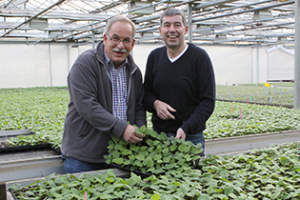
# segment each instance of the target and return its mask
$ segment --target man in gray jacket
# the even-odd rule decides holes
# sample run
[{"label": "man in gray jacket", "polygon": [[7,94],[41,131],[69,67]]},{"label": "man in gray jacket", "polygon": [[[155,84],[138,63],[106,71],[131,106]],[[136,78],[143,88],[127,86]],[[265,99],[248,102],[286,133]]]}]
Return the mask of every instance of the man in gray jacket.
[{"label": "man in gray jacket", "polygon": [[107,152],[108,142],[113,134],[118,137],[123,137],[126,142],[135,143],[142,141],[143,137],[135,132],[134,124],[139,127],[146,124],[146,114],[142,104],[143,93],[142,78],[141,71],[134,62],[132,56],[129,54],[134,45],[135,25],[131,20],[124,16],[118,15],[110,20],[107,24],[103,39],[98,45],[96,49],[87,50],[79,56],[73,65],[68,77],[68,86],[70,97],[70,101],[64,127],[64,131],[61,148],[66,173],[82,172],[107,168],[104,157]]}]

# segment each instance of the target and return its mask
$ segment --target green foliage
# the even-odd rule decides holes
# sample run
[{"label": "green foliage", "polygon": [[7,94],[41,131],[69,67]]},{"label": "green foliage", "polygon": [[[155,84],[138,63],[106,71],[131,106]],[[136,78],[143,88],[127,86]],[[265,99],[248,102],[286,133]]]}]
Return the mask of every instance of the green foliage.
[{"label": "green foliage", "polygon": [[246,85],[227,86],[217,85],[216,90],[216,99],[247,102],[247,101],[252,102],[272,105],[272,104],[293,106],[294,88],[294,84],[292,83],[279,84],[271,83],[272,87],[265,87],[264,84],[256,85],[244,86]]},{"label": "green foliage", "polygon": [[5,89],[0,89],[0,130],[13,130],[28,129],[37,135],[35,136],[20,136],[10,141],[10,146],[22,146],[30,144],[32,145],[44,143],[51,143],[56,148],[60,148],[64,122],[67,111],[67,107],[69,100],[69,96],[67,88],[48,87],[46,88],[27,88]]},{"label": "green foliage", "polygon": [[[135,144],[130,144],[121,139],[116,140],[114,137],[109,143],[109,156],[106,157],[106,162],[109,164],[115,164],[128,170],[141,172],[144,174],[162,174],[170,172],[168,171],[176,170],[182,172],[193,167],[196,161],[200,159],[202,151],[201,145],[196,146],[192,143],[187,141],[180,140],[173,137],[168,138],[165,133],[158,134],[152,129],[144,126],[139,129],[137,127],[136,132],[144,135],[144,139],[142,142]],[[122,142],[121,148],[119,147]]]},{"label": "green foliage", "polygon": [[[216,199],[228,199],[241,200],[300,199],[300,149],[299,144],[276,145],[268,149],[263,149],[230,157],[208,156],[200,162],[195,169],[191,169],[191,164],[200,157],[192,157],[201,153],[199,148],[189,150],[178,140],[168,140],[164,134],[159,135],[151,129],[144,128],[140,130],[145,136],[142,146],[127,143],[117,138],[110,142],[108,148],[118,158],[109,155],[105,158],[111,161],[115,159],[116,163],[129,167],[133,170],[138,169],[142,172],[156,174],[147,178],[143,179],[133,173],[128,179],[116,177],[111,170],[104,174],[91,176],[86,175],[80,178],[70,175],[48,176],[45,180],[36,182],[28,186],[14,186],[10,188],[17,193],[19,199],[83,199],[86,190],[88,194],[88,199],[152,199],[158,198],[162,200],[183,199],[201,200]],[[64,121],[69,100],[67,88],[29,88],[27,89],[1,89],[0,96],[0,130],[13,130],[28,129],[36,134],[34,135],[17,137],[9,140],[10,145],[15,146],[21,145],[49,143],[60,146]],[[279,107],[262,106],[233,103],[217,102],[215,111],[207,123],[205,134],[206,139],[299,129],[299,110]],[[147,113],[148,127],[151,127],[151,114]],[[242,108],[243,118],[240,120],[240,108]],[[226,89],[222,89],[226,95],[231,95]],[[238,92],[243,101],[247,98]],[[234,110],[232,113],[231,104]],[[182,169],[177,169],[178,165]],[[279,98],[283,99],[284,95]]]},{"label": "green foliage", "polygon": [[[70,96],[66,87],[45,87],[43,88],[32,88],[0,89],[0,130],[13,130],[28,129],[37,136],[20,136],[13,139],[9,142],[11,146],[16,146],[40,144],[43,142],[51,144],[57,148],[60,147],[62,138],[64,121]],[[207,128],[204,132],[206,139],[230,137],[231,136],[239,136],[251,134],[255,134],[299,129],[300,125],[299,117],[300,113],[299,109],[289,109],[281,107],[262,106],[223,102],[217,102],[215,111],[209,119],[207,123]],[[230,95],[233,93],[234,98],[243,98],[243,102],[250,94],[245,95],[238,86],[217,86],[217,94]],[[263,90],[262,93],[265,93],[266,88],[262,87],[249,87],[248,85],[244,91],[253,93],[257,90]],[[278,89],[276,94],[284,98],[289,98],[289,102],[293,100],[293,97],[283,93],[285,90],[282,89],[282,95]],[[151,118],[151,114],[147,113],[147,119],[148,127],[152,128]],[[154,138],[158,136],[156,132],[151,131],[148,133]],[[242,108],[243,118],[240,120],[240,108]],[[286,92],[293,94],[293,91],[286,89]],[[230,109],[232,105],[234,112]],[[163,134],[159,137],[165,137]],[[252,98],[254,102],[254,94]],[[218,99],[222,99],[219,95]],[[276,88],[270,88],[273,90]]]},{"label": "green foliage", "polygon": [[84,194],[87,190],[87,199],[116,200],[148,199],[151,200],[291,200],[300,198],[300,143],[290,143],[292,144],[275,145],[270,148],[250,151],[245,154],[240,154],[233,156],[223,156],[209,155],[198,164],[196,169],[189,169],[183,172],[172,170],[164,175],[152,175],[144,179],[132,172],[128,178],[116,177],[111,169],[107,170],[104,174],[89,175],[85,174],[77,178],[73,175],[62,175],[54,176],[54,173],[43,179],[26,186],[14,185],[10,188],[20,200],[37,199],[64,199],[80,200],[84,199]]},{"label": "green foliage", "polygon": [[[217,102],[216,107],[214,112],[207,122],[207,128],[204,133],[206,139],[220,138],[236,136],[240,136],[252,134],[256,134],[274,132],[293,130],[300,130],[300,119],[299,121],[300,109],[291,109],[280,107],[262,106],[249,104],[221,102]],[[240,117],[240,108],[242,111],[242,120]]]}]

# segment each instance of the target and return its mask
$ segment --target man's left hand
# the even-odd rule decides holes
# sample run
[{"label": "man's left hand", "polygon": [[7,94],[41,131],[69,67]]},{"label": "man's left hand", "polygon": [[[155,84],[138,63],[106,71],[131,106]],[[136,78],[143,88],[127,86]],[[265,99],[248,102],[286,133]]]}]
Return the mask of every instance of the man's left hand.
[{"label": "man's left hand", "polygon": [[180,127],[177,131],[175,139],[176,138],[185,140],[186,139],[186,135],[183,129],[181,128]]}]

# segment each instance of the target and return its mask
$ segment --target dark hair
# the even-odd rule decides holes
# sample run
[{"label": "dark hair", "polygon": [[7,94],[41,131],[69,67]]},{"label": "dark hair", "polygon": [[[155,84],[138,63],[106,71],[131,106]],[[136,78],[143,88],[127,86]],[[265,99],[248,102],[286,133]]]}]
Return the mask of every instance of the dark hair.
[{"label": "dark hair", "polygon": [[129,23],[132,27],[132,38],[134,38],[136,33],[136,29],[135,25],[128,17],[121,15],[117,15],[115,16],[108,21],[105,29],[105,33],[108,34],[108,31],[109,33],[111,27],[114,22],[119,21],[125,22]]},{"label": "dark hair", "polygon": [[186,26],[187,25],[187,21],[184,13],[181,9],[175,8],[169,8],[163,12],[160,17],[160,23],[162,26],[163,18],[163,17],[168,16],[181,15],[182,17],[183,24]]}]

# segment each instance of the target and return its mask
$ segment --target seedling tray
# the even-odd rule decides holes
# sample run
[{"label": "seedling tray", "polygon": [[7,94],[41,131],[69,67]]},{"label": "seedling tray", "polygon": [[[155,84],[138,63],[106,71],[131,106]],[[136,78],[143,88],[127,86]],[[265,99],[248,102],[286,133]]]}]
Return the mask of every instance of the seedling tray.
[{"label": "seedling tray", "polygon": [[145,134],[144,139],[140,143],[132,144],[127,143],[124,139],[113,136],[109,143],[108,149],[109,151],[107,157],[105,155],[106,163],[122,170],[131,171],[144,177],[147,177],[153,175],[161,175],[172,172],[174,170],[180,173],[193,168],[197,165],[201,157],[202,153],[201,145],[195,145],[190,142],[177,139],[173,137],[167,137],[166,133],[157,134],[154,130],[143,127],[139,130],[135,130],[141,134]]},{"label": "seedling tray", "polygon": [[20,199],[16,197],[14,191],[10,188],[7,190],[10,192],[11,196],[13,199],[14,200],[20,200]]},{"label": "seedling tray", "polygon": [[53,148],[51,144],[47,143],[46,144],[30,145],[24,146],[20,146],[10,147],[0,148],[0,154],[7,153],[14,153],[30,151],[37,150],[52,150],[56,152],[58,154],[60,154],[60,149],[56,148]]},{"label": "seedling tray", "polygon": [[[114,169],[105,169],[93,171],[76,173],[70,174],[54,174],[52,173],[42,177],[37,177],[29,179],[13,181],[11,182],[6,182],[7,194],[9,194],[9,200],[19,200],[25,198],[18,198],[18,192],[28,190],[28,186],[29,187],[34,184],[36,185],[33,187],[35,191],[39,191],[39,189],[41,189],[38,185],[41,183],[48,182],[48,180],[58,179],[65,180],[69,179],[73,179],[71,176],[79,178],[80,177],[82,177],[86,175],[91,176],[99,176],[104,175],[106,174],[108,170],[112,170],[113,171],[109,173],[113,173],[116,177],[129,178],[131,174],[126,171],[117,169],[118,168],[114,168]],[[56,182],[55,184],[50,187],[59,187],[60,183],[61,185],[63,183]],[[47,189],[50,188],[48,184]],[[64,198],[67,200],[70,198]],[[46,196],[42,199],[47,198]],[[38,188],[34,187],[38,186]],[[70,178],[65,178],[68,177]],[[80,184],[79,182],[78,185]],[[17,187],[12,187],[15,186]],[[28,199],[30,198],[29,196]]]},{"label": "seedling tray", "polygon": [[149,172],[144,173],[139,170],[136,169],[132,171],[129,167],[123,167],[120,165],[115,164],[111,163],[113,164],[106,164],[110,167],[112,167],[120,169],[125,171],[132,172],[133,172],[138,175],[142,177],[143,179],[148,177],[154,174],[150,173],[147,173]]},{"label": "seedling tray", "polygon": [[[124,167],[124,166],[113,163],[109,164],[105,163],[110,167],[112,167],[116,168],[130,172],[134,172],[135,174],[139,175],[143,178],[146,178],[152,175],[158,175],[160,174],[155,174],[148,172],[144,173],[141,171],[137,169],[131,170],[130,167]],[[193,161],[193,166],[190,168],[195,169],[196,169],[200,160],[201,159],[197,160],[194,163]]]}]

